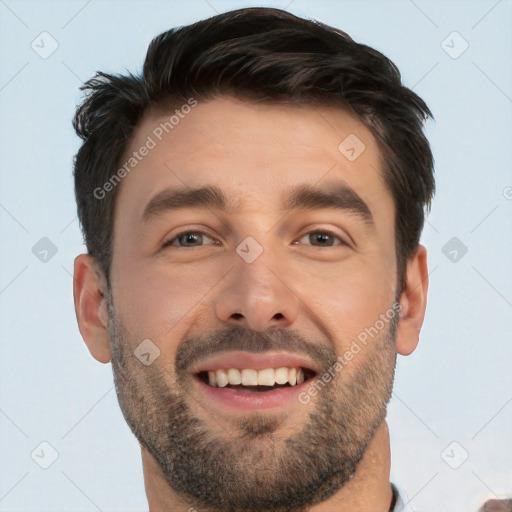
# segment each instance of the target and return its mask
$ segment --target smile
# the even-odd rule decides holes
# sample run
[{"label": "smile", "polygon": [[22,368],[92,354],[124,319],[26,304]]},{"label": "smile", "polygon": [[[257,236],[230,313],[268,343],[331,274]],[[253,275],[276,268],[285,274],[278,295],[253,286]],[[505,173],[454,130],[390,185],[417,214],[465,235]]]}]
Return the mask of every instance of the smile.
[{"label": "smile", "polygon": [[279,352],[253,353],[238,351],[221,353],[207,359],[191,369],[198,394],[202,399],[206,407],[215,410],[227,408],[232,411],[265,409],[298,406],[298,395],[320,371],[313,361],[306,357],[296,354]]},{"label": "smile", "polygon": [[198,374],[199,378],[210,386],[222,388],[227,387],[233,389],[242,389],[248,391],[268,391],[285,387],[291,387],[299,385],[313,377],[316,374],[311,370],[298,367],[280,367],[278,368],[267,368],[260,370],[246,368],[242,369],[232,368],[203,371]]}]

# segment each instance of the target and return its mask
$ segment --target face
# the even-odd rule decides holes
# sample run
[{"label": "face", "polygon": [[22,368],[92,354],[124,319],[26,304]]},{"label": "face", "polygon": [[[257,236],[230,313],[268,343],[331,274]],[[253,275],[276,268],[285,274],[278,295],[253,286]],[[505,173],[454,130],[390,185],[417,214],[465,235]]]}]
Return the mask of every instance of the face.
[{"label": "face", "polygon": [[[109,301],[109,331],[116,388],[124,416],[144,448],[155,458],[171,488],[200,507],[214,506],[240,510],[295,510],[322,501],[342,487],[354,472],[377,427],[382,423],[391,391],[396,354],[394,336],[397,323],[394,202],[382,179],[378,148],[369,131],[348,113],[337,109],[253,105],[221,97],[187,109],[167,133],[161,127],[170,114],[149,111],[140,125],[125,157],[147,153],[122,181],[116,202]],[[364,144],[364,151],[354,159],[354,152],[341,143],[351,134]]]}]

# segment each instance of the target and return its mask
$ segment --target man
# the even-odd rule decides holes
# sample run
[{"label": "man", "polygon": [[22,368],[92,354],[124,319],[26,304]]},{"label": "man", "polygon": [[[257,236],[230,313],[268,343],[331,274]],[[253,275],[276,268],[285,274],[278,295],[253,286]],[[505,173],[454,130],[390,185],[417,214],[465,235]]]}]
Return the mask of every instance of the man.
[{"label": "man", "polygon": [[103,364],[111,360],[120,407],[141,446],[146,491],[151,512],[184,511],[246,511],[379,512],[411,510],[407,500],[389,480],[390,452],[385,410],[391,394],[397,352],[406,356],[416,349],[425,312],[428,283],[426,250],[418,241],[434,191],[433,158],[421,126],[431,113],[422,99],[401,84],[399,72],[389,59],[338,30],[276,9],[252,8],[230,12],[159,35],[149,46],[142,76],[113,76],[100,73],[85,85],[88,95],[76,113],[75,128],[84,141],[75,159],[75,183],[78,211],[88,251],[75,259],[74,299],[80,331],[92,355]]}]

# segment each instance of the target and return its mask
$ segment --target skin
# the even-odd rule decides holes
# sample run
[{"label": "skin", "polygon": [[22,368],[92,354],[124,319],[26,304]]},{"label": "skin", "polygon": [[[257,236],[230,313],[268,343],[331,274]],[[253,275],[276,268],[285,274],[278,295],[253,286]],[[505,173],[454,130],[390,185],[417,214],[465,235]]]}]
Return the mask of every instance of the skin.
[{"label": "skin", "polygon": [[[260,331],[275,328],[295,331],[314,343],[331,348],[339,356],[346,352],[357,335],[372,325],[392,305],[396,295],[395,212],[393,200],[381,177],[379,149],[371,133],[354,117],[341,109],[255,105],[224,97],[197,104],[121,183],[115,209],[110,292],[93,258],[83,253],[75,259],[74,298],[80,331],[93,357],[105,363],[111,360],[112,349],[104,298],[108,297],[131,351],[143,340],[149,338],[159,349],[158,366],[163,369],[173,369],[182,340],[238,326]],[[380,422],[353,477],[332,496],[310,508],[312,512],[388,510],[391,503],[389,437],[386,421]],[[407,263],[405,288],[399,296],[401,311],[394,342],[397,354],[408,355],[416,348],[425,313],[428,282],[426,251],[420,244]],[[374,222],[371,226],[350,212],[330,208],[290,211],[282,209],[290,187],[302,184],[320,186],[338,181],[350,186],[368,206]],[[168,212],[148,222],[141,221],[145,205],[166,188],[199,186],[212,183],[237,200],[237,213],[203,208],[191,208]],[[146,489],[151,512],[186,511],[191,505],[167,483],[155,458],[143,447],[142,456]],[[224,441],[239,435],[236,422],[248,415],[247,411],[232,411],[205,401],[194,387],[184,398],[191,411],[208,426],[212,435]],[[276,434],[282,438],[298,434],[321,397],[316,396],[305,406],[297,403],[282,414],[272,409],[263,412],[267,420],[280,419]],[[149,110],[138,127],[125,157],[145,144],[148,136],[169,115]],[[369,361],[377,346],[370,344],[347,364],[333,386],[347,382]],[[365,145],[365,151],[352,163],[337,148],[349,134],[355,134]],[[238,245],[249,235],[264,249],[261,255],[249,265],[235,252]],[[179,247],[179,241],[163,248],[163,244],[185,231],[207,231],[203,246]],[[317,231],[333,233],[333,245],[316,247],[306,235]],[[174,372],[161,370],[169,387],[173,386]]]},{"label": "skin", "polygon": [[497,499],[493,499],[487,501],[481,509],[480,508],[481,512],[512,512],[512,499],[503,499],[501,500]]}]

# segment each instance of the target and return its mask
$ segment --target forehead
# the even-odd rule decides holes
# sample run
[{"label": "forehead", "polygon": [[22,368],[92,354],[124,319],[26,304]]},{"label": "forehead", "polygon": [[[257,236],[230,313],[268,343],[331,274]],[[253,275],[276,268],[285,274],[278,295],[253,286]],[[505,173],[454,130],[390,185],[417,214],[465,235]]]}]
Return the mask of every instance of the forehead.
[{"label": "forehead", "polygon": [[132,214],[140,218],[148,202],[157,194],[168,188],[195,187],[206,184],[218,186],[239,205],[256,208],[277,206],[286,200],[282,193],[293,185],[308,184],[314,186],[338,181],[347,184],[372,203],[378,217],[380,209],[394,206],[382,178],[379,149],[370,131],[351,114],[338,108],[303,106],[260,105],[222,97],[204,102],[189,102],[170,111],[148,111],[137,128],[123,159],[123,163],[132,162],[133,166],[126,174],[117,201],[116,210],[128,206]]}]

